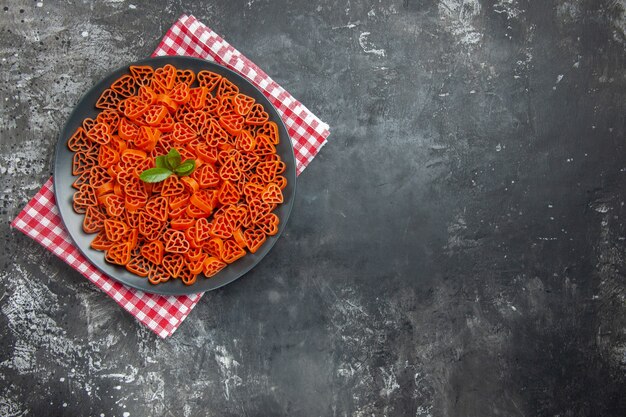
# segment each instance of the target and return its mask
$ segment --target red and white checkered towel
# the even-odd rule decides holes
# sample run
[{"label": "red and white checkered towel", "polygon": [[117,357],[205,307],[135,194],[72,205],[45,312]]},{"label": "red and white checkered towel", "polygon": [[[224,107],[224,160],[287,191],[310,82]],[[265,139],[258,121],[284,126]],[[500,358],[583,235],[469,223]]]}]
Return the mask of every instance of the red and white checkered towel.
[{"label": "red and white checkered towel", "polygon": [[[61,221],[54,199],[52,179],[49,180],[13,221],[11,225],[35,240],[78,271],[116,301],[120,305],[161,337],[165,338],[174,332],[201,298],[202,294],[195,294],[188,296],[163,296],[146,293],[123,285],[103,274],[87,261],[74,246]],[[259,68],[210,29],[192,16],[183,15],[168,31],[153,55],[186,55],[214,61],[239,73],[256,85],[267,97],[278,110],[287,128],[293,144],[299,175],[326,142],[330,127],[319,119]]]}]

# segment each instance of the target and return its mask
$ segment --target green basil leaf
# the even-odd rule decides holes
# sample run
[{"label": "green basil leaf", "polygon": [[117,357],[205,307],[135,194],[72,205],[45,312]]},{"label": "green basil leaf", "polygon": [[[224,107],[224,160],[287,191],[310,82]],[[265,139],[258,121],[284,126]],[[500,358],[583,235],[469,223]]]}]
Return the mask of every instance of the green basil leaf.
[{"label": "green basil leaf", "polygon": [[172,148],[169,152],[166,157],[166,161],[168,165],[169,168],[173,170],[174,169],[178,167],[181,163],[181,156],[178,151],[174,148]]},{"label": "green basil leaf", "polygon": [[166,156],[162,155],[158,156],[155,159],[156,168],[161,168],[170,169],[167,165]]},{"label": "green basil leaf", "polygon": [[160,182],[164,180],[169,177],[173,173],[169,169],[163,168],[152,168],[142,172],[140,175],[140,179],[145,182],[150,183],[155,183]]},{"label": "green basil leaf", "polygon": [[178,167],[174,169],[174,172],[180,176],[186,176],[192,173],[195,168],[195,160],[189,159],[181,163]]}]

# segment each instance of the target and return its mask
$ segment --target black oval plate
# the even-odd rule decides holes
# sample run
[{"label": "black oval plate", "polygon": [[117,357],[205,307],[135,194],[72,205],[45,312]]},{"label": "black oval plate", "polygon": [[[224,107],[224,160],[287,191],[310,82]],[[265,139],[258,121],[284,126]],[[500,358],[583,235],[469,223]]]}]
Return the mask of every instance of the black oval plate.
[{"label": "black oval plate", "polygon": [[[103,273],[126,285],[146,292],[165,295],[184,295],[209,291],[230,283],[248,272],[266,256],[278,239],[285,227],[291,211],[295,194],[296,178],[295,159],[291,142],[286,128],[277,111],[261,91],[240,75],[215,63],[199,59],[179,56],[168,56],[145,59],[115,70],[88,91],[75,108],[62,130],[57,144],[54,165],[54,186],[56,201],[62,220],[71,237],[82,254]],[[167,64],[171,64],[180,69],[190,69],[196,71],[209,70],[224,76],[237,85],[240,91],[263,105],[271,120],[278,124],[281,141],[277,147],[277,153],[287,165],[285,173],[288,183],[283,192],[285,201],[274,212],[280,218],[279,231],[275,236],[271,236],[255,254],[250,253],[225,268],[213,277],[208,279],[201,274],[194,285],[186,286],[178,279],[155,285],[150,284],[147,279],[128,272],[125,268],[107,263],[104,258],[104,252],[94,250],[88,246],[96,235],[84,233],[82,229],[83,216],[74,212],[71,200],[75,191],[71,184],[76,180],[71,171],[73,154],[66,145],[68,140],[86,117],[95,118],[99,112],[95,104],[101,93],[122,75],[129,74],[129,65],[149,65],[156,69]]]}]

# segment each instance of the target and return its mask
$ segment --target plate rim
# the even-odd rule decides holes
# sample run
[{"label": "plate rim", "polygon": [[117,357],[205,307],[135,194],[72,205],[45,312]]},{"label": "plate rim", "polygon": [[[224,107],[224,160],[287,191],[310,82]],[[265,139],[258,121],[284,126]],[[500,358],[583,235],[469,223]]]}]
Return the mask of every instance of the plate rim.
[{"label": "plate rim", "polygon": [[[292,141],[287,128],[278,110],[258,87],[242,75],[227,67],[216,62],[194,57],[174,55],[176,56],[155,56],[134,61],[109,71],[85,92],[74,106],[58,134],[53,161],[53,181],[55,201],[62,223],[70,238],[73,245],[89,263],[104,275],[123,285],[146,293],[164,296],[176,296],[200,294],[217,289],[232,283],[247,274],[260,263],[269,253],[281,236],[290,217],[294,204],[297,188],[297,174],[295,154]],[[131,282],[127,282],[104,270],[95,262],[90,257],[77,241],[72,230],[68,225],[68,220],[65,216],[64,210],[57,197],[58,190],[62,189],[57,171],[60,164],[59,160],[61,151],[66,150],[73,155],[73,151],[67,150],[68,130],[72,121],[79,117],[83,107],[85,100],[96,92],[110,87],[104,82],[118,72],[129,73],[129,67],[133,65],[151,65],[156,68],[165,65],[169,61],[194,62],[200,66],[212,67],[216,67],[234,77],[237,85],[241,80],[259,94],[270,108],[270,119],[277,123],[280,131],[284,132],[285,140],[293,168],[288,182],[292,185],[291,197],[286,202],[285,211],[281,219],[278,234],[269,237],[264,245],[266,249],[262,256],[235,276],[220,283],[213,285],[207,284],[208,288],[197,289],[197,285],[201,277],[193,284],[188,286],[174,280],[156,285],[150,284],[145,277],[141,282],[146,285],[137,285]],[[215,277],[204,278],[209,284],[214,278],[219,277],[219,273]],[[105,264],[112,268],[124,268],[111,264]],[[246,256],[256,255],[248,252]],[[276,114],[275,118],[271,118],[272,113]],[[71,187],[70,194],[75,193]],[[94,110],[100,112],[95,107],[94,100]],[[69,176],[76,178],[70,172]],[[82,223],[77,227],[82,228]]]}]

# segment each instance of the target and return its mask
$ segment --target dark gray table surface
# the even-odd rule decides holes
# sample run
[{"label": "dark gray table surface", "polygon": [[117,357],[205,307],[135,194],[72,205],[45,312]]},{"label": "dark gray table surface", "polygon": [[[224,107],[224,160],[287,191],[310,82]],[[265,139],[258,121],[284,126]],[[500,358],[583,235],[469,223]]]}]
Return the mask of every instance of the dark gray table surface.
[{"label": "dark gray table surface", "polygon": [[[625,34],[624,1],[520,0],[291,1],[155,2],[113,0],[104,2],[2,1],[0,8],[0,228],[0,416],[47,415],[138,416],[626,416],[626,247]],[[85,279],[27,237],[9,228],[9,223],[50,176],[56,136],[83,92],[114,68],[150,55],[165,32],[181,13],[192,13],[227,39],[331,126],[331,140],[301,176],[289,226],[269,256],[247,276],[222,289],[206,294],[172,338],[159,339]]]}]

